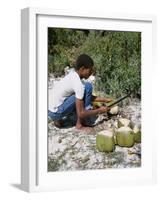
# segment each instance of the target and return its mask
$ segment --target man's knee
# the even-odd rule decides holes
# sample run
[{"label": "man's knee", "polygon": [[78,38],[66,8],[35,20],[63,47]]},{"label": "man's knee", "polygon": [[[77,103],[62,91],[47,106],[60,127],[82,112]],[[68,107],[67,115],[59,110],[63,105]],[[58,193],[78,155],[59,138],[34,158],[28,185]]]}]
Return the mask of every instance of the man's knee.
[{"label": "man's knee", "polygon": [[93,87],[91,83],[87,82],[85,84],[85,90],[89,92],[91,92],[93,89]]}]

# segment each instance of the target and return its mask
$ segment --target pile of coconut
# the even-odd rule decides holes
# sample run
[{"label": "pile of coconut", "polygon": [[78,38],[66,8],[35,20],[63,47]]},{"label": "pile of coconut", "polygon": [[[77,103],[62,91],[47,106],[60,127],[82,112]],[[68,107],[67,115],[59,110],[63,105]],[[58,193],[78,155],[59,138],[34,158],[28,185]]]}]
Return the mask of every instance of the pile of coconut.
[{"label": "pile of coconut", "polygon": [[104,152],[111,152],[115,150],[115,145],[118,145],[122,147],[131,147],[136,143],[141,143],[141,129],[136,125],[132,123],[129,119],[119,117],[117,121],[117,127],[119,128],[108,128],[108,130],[104,130],[99,132],[96,137],[96,145],[99,151]]}]

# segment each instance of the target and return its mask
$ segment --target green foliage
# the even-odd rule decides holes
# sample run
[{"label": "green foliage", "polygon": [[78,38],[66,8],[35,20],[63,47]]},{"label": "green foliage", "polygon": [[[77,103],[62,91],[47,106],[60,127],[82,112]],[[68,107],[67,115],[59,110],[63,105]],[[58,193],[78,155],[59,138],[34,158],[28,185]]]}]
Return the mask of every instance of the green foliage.
[{"label": "green foliage", "polygon": [[48,62],[49,72],[60,76],[66,66],[73,66],[77,57],[82,53],[86,53],[93,58],[95,64],[96,74],[96,83],[95,88],[100,91],[102,91],[108,95],[112,95],[117,97],[132,90],[136,93],[140,89],[141,83],[141,33],[137,32],[124,32],[126,31],[118,32],[114,31],[92,30],[84,30],[57,28],[49,28],[48,33]]}]

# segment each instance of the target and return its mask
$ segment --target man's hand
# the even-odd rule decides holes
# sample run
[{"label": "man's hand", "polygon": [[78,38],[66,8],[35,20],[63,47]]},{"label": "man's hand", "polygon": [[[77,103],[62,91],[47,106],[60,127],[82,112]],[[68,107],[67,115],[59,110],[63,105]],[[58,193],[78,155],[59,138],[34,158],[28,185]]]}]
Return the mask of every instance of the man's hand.
[{"label": "man's hand", "polygon": [[108,112],[110,109],[109,107],[105,106],[100,106],[102,107],[98,108],[98,114],[100,114]]},{"label": "man's hand", "polygon": [[107,103],[113,101],[113,99],[111,98],[101,97],[93,96],[92,94],[92,102],[102,102]]},{"label": "man's hand", "polygon": [[105,101],[107,103],[113,101],[113,99],[111,98],[106,98]]}]

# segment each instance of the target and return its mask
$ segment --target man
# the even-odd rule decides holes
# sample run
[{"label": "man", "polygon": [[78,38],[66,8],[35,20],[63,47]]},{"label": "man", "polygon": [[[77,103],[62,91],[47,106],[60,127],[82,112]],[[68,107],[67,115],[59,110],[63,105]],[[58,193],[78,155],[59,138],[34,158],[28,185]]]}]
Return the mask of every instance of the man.
[{"label": "man", "polygon": [[93,110],[91,105],[92,101],[103,102],[110,102],[111,100],[112,99],[97,97],[92,95],[92,84],[87,82],[83,83],[82,79],[87,79],[92,75],[93,71],[94,62],[93,61],[88,55],[84,54],[83,54],[78,57],[76,61],[75,70],[72,71],[61,80],[54,88],[54,94],[48,112],[49,117],[54,121],[55,126],[59,127],[63,127],[63,122],[62,118],[71,114],[75,112],[76,111],[77,116],[76,129],[82,130],[87,132],[90,128],[86,126],[85,121],[86,118],[90,116],[98,115],[99,114],[105,113],[110,109],[106,106],[100,106],[102,107]]}]

